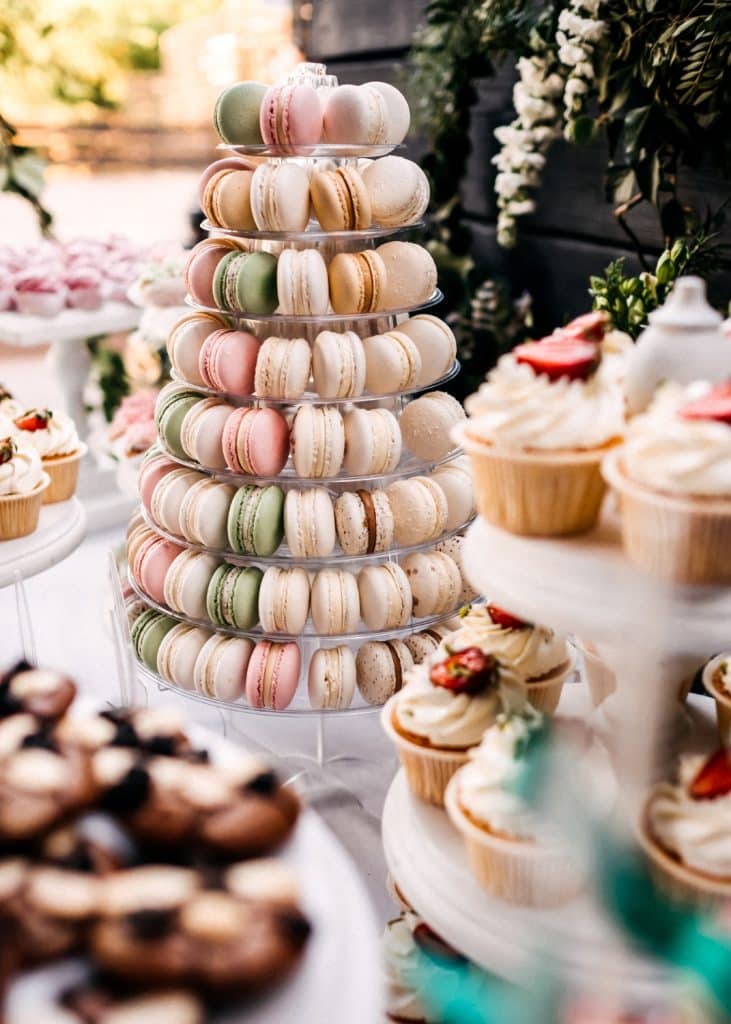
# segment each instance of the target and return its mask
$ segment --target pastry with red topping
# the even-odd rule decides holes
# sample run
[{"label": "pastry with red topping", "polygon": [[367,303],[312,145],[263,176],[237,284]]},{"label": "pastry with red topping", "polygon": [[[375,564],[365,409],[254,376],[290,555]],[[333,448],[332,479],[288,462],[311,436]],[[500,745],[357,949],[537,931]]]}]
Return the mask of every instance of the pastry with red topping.
[{"label": "pastry with red topping", "polygon": [[43,468],[50,478],[50,484],[44,494],[43,503],[48,504],[68,500],[76,490],[81,459],[87,450],[87,446],[81,442],[72,419],[64,413],[43,408],[29,408],[5,424],[19,445],[35,449],[41,459]]},{"label": "pastry with red topping", "polygon": [[500,359],[478,391],[465,402],[469,419],[455,430],[455,439],[462,443],[471,459],[480,514],[491,522],[516,534],[553,536],[583,532],[595,525],[606,488],[599,469],[603,455],[623,438],[625,427],[624,401],[619,375],[604,354],[602,342],[607,325],[604,314],[587,314],[541,340],[524,343]]}]

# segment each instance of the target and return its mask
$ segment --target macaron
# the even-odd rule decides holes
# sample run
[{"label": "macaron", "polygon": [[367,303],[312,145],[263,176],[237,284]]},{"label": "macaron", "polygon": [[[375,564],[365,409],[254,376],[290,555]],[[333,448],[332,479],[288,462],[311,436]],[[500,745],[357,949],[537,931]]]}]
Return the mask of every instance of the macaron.
[{"label": "macaron", "polygon": [[400,462],[402,447],[399,423],[393,413],[386,409],[375,409],[357,408],[344,415],[345,437],[345,448],[344,467],[350,475],[368,475],[392,472]]},{"label": "macaron", "polygon": [[186,623],[178,623],[165,634],[159,646],[157,656],[157,669],[160,675],[169,682],[188,690],[193,690],[195,665],[202,649],[211,636],[209,632],[201,628],[191,626]]},{"label": "macaron", "polygon": [[427,249],[415,243],[402,241],[392,241],[379,246],[376,250],[384,265],[386,273],[386,285],[382,297],[382,309],[404,309],[418,306],[428,300],[434,293],[437,283],[437,270],[433,258]]},{"label": "macaron", "polygon": [[305,83],[274,85],[267,90],[262,101],[260,111],[260,130],[262,138],[267,145],[280,147],[309,146],[317,144],[320,140],[322,133],[323,113],[319,95],[311,85]]},{"label": "macaron", "polygon": [[366,387],[371,394],[388,394],[415,387],[421,373],[421,356],[415,344],[407,335],[397,329],[366,338],[363,343],[366,365]]},{"label": "macaron", "polygon": [[239,567],[224,564],[217,567],[210,577],[205,598],[206,613],[213,624],[246,630],[255,626],[259,619],[258,610],[260,586],[262,579],[262,571],[255,566]]},{"label": "macaron", "polygon": [[438,484],[444,493],[447,501],[448,513],[445,530],[450,531],[466,524],[475,511],[474,494],[470,469],[467,457],[462,456],[457,459],[436,468],[431,474],[432,480]]},{"label": "macaron", "polygon": [[308,670],[308,693],[311,707],[317,709],[343,709],[350,706],[355,692],[356,684],[356,661],[350,648],[342,644],[332,648],[322,648],[314,652]]},{"label": "macaron", "polygon": [[217,559],[205,553],[188,549],[180,552],[170,566],[166,574],[164,584],[164,602],[172,610],[193,619],[203,620],[207,617],[206,602],[208,587],[212,576],[218,565]]},{"label": "macaron", "polygon": [[227,525],[228,542],[232,550],[238,553],[268,557],[276,551],[282,541],[284,496],[280,488],[275,485],[261,487],[246,485],[239,488],[231,500]]},{"label": "macaron", "polygon": [[290,431],[285,417],[275,409],[245,407],[232,410],[223,430],[222,447],[225,463],[232,472],[266,478],[277,476],[284,467],[289,456],[290,440]]},{"label": "macaron", "polygon": [[362,172],[362,182],[368,194],[374,221],[383,226],[401,226],[413,223],[420,219],[428,207],[430,195],[428,179],[419,165],[402,157],[391,155],[370,163]]},{"label": "macaron", "polygon": [[267,86],[253,81],[243,81],[228,86],[218,97],[215,105],[213,118],[215,130],[223,142],[235,145],[249,146],[262,144],[263,140],[260,124],[260,113],[263,100],[267,92]]},{"label": "macaron", "polygon": [[447,554],[437,551],[415,552],[403,558],[401,565],[408,579],[413,599],[413,613],[416,618],[442,614],[454,611],[458,604],[462,586],[461,574],[455,562]]},{"label": "macaron", "polygon": [[244,397],[251,395],[254,390],[256,364],[260,349],[259,340],[254,335],[244,331],[225,329],[216,329],[207,335],[199,348],[198,363],[198,374],[201,383],[212,389],[235,396]]},{"label": "macaron", "polygon": [[304,232],[310,217],[310,183],[306,169],[293,162],[275,163],[266,162],[261,164],[254,173],[251,185],[251,209],[256,226],[260,231],[283,232]]},{"label": "macaron", "polygon": [[371,312],[385,308],[385,302],[388,283],[386,265],[377,250],[365,250],[357,253],[344,252],[338,253],[329,264],[328,272],[330,299],[334,312],[345,315]]},{"label": "macaron", "polygon": [[255,647],[250,659],[246,675],[246,697],[251,707],[283,710],[291,703],[298,685],[301,661],[299,649],[296,643],[275,643],[268,641],[260,641]]},{"label": "macaron", "polygon": [[176,322],[168,334],[167,349],[171,364],[176,373],[185,381],[191,384],[212,386],[203,375],[199,366],[200,353],[208,336],[229,326],[224,318],[213,313],[205,312],[197,312],[186,315]]},{"label": "macaron", "polygon": [[316,574],[312,583],[310,599],[310,612],[315,632],[326,635],[337,635],[355,632],[360,618],[360,602],[358,586],[355,575],[351,572],[337,569],[323,569]]},{"label": "macaron", "polygon": [[138,489],[142,503],[149,513],[151,512],[151,501],[153,492],[158,482],[169,473],[181,467],[165,455],[161,454],[142,462],[138,477]]},{"label": "macaron", "polygon": [[293,556],[298,558],[323,557],[330,555],[335,547],[335,525],[332,499],[325,488],[316,487],[305,490],[290,490],[286,496],[284,510],[284,525],[287,544]]},{"label": "macaron", "polygon": [[367,82],[363,88],[373,89],[380,93],[385,103],[387,128],[384,142],[391,145],[398,145],[402,143],[408,132],[410,125],[410,113],[409,106],[403,94],[395,87],[389,83],[378,81]]},{"label": "macaron", "polygon": [[335,520],[338,539],[343,552],[350,555],[367,554],[389,550],[392,546],[394,533],[394,519],[389,500],[384,490],[342,492],[335,501]]},{"label": "macaron", "polygon": [[168,632],[176,626],[176,621],[168,616],[148,608],[134,622],[131,633],[131,641],[138,658],[153,672],[157,672],[157,655],[163,639]]},{"label": "macaron", "polygon": [[184,416],[180,430],[180,447],[192,460],[209,469],[218,470],[226,467],[222,444],[224,428],[234,410],[232,406],[216,398],[207,398],[192,405]]},{"label": "macaron", "polygon": [[204,190],[201,205],[208,220],[213,226],[236,231],[254,231],[257,226],[252,210],[252,185],[254,174],[252,169],[229,169],[220,170],[209,179]]},{"label": "macaron", "polygon": [[277,307],[277,260],[272,254],[264,252],[246,252],[237,251],[228,253],[217,263],[212,282],[212,295],[218,308],[239,313],[248,313],[264,316],[271,314]]},{"label": "macaron", "polygon": [[437,544],[435,549],[448,555],[455,563],[459,569],[462,580],[462,586],[459,599],[462,604],[467,604],[474,600],[478,595],[478,593],[469,581],[466,576],[463,569],[461,553],[464,541],[464,537],[459,535],[455,535],[443,539]]},{"label": "macaron", "polygon": [[217,480],[206,477],[193,483],[183,498],[180,508],[180,523],[183,536],[189,541],[214,550],[222,550],[226,543],[226,526],[229,507],[235,491],[233,487]]},{"label": "macaron", "polygon": [[406,674],[414,663],[411,653],[405,643],[400,640],[383,641],[369,641],[361,645],[356,656],[356,672],[358,689],[364,700],[370,705],[382,705],[395,693],[401,690],[404,684]]},{"label": "macaron", "polygon": [[314,341],[312,351],[312,368],[315,389],[320,396],[326,398],[344,398],[360,396],[364,390],[366,378],[366,360],[363,343],[360,337],[353,331],[337,332],[325,330],[318,333]]},{"label": "macaron", "polygon": [[455,446],[450,434],[455,425],[465,419],[464,409],[454,397],[445,392],[435,391],[424,395],[409,403],[401,414],[400,424],[403,443],[414,455],[426,461],[434,461],[445,457]]},{"label": "macaron", "polygon": [[279,301],[279,313],[286,315],[322,315],[327,312],[329,300],[327,267],[319,251],[312,249],[297,250],[293,249],[285,249],[280,253],[277,263],[276,284]]},{"label": "macaron", "polygon": [[310,598],[310,583],[308,573],[300,567],[287,568],[269,567],[264,574],[259,592],[259,618],[263,630],[267,632],[297,635],[303,631],[309,614]]},{"label": "macaron", "polygon": [[130,572],[134,575],[133,568],[137,554],[141,547],[149,538],[158,536],[155,531],[149,528],[146,523],[142,522],[141,524],[136,525],[134,529],[128,532],[126,539],[125,549],[127,562]]},{"label": "macaron", "polygon": [[412,612],[412,595],[407,576],[401,566],[393,561],[382,565],[367,566],[361,570],[358,576],[361,616],[368,629],[373,630],[383,630],[399,628],[409,624]]},{"label": "macaron", "polygon": [[330,232],[362,230],[369,228],[372,220],[371,202],[367,188],[362,177],[354,167],[347,165],[333,169],[326,169],[314,172],[310,184],[310,192],[313,210],[323,230]]},{"label": "macaron", "polygon": [[397,544],[406,547],[416,545],[438,537],[444,532],[448,515],[448,507],[446,498],[441,488],[428,477],[418,476],[395,481],[385,488],[394,517],[394,532]]},{"label": "macaron", "polygon": [[260,398],[296,399],[301,397],[306,391],[310,377],[311,349],[305,338],[289,338],[269,337],[262,344],[258,354],[255,373],[255,394]]},{"label": "macaron", "polygon": [[194,687],[197,692],[207,697],[234,702],[244,696],[247,671],[254,646],[253,641],[242,638],[236,638],[214,633],[206,642],[199,653],[194,669]]},{"label": "macaron", "polygon": [[207,308],[216,306],[213,290],[214,276],[219,263],[225,256],[243,251],[235,239],[218,237],[202,240],[190,251],[184,270],[184,280],[188,292],[195,302]]},{"label": "macaron", "polygon": [[164,603],[164,583],[168,570],[182,550],[179,546],[153,533],[149,537],[145,538],[133,553],[134,557],[130,567],[134,577],[144,592],[158,604]]},{"label": "macaron", "polygon": [[435,625],[428,629],[405,637],[403,641],[411,654],[415,665],[421,664],[434,654],[444,640],[452,631],[449,626]]},{"label": "macaron", "polygon": [[299,477],[312,478],[333,477],[338,474],[343,462],[345,446],[345,430],[342,416],[337,407],[309,405],[300,405],[295,415],[292,426],[292,457],[295,470]]},{"label": "macaron", "polygon": [[168,385],[162,389],[156,402],[155,413],[155,421],[159,437],[170,452],[179,458],[186,458],[187,454],[182,445],[182,439],[181,435],[183,422],[188,411],[194,406],[202,401],[203,396],[198,392],[192,391],[178,384]]},{"label": "macaron", "polygon": [[420,353],[421,359],[421,371],[416,385],[427,385],[440,378],[451,368],[457,355],[457,346],[454,334],[448,325],[438,318],[429,314],[419,314],[399,323],[398,328],[400,333],[408,335],[414,342]]},{"label": "macaron", "polygon": [[256,168],[258,162],[239,156],[232,155],[213,162],[207,166],[200,176],[198,183],[198,197],[200,205],[202,206],[206,187],[208,183],[215,175],[224,170],[245,170],[253,172]]},{"label": "macaron", "polygon": [[380,90],[368,86],[345,84],[334,88],[326,98],[323,116],[323,135],[326,142],[333,144],[374,145],[386,143],[389,134],[388,109],[386,99]]},{"label": "macaron", "polygon": [[180,514],[183,501],[191,488],[197,483],[207,479],[201,474],[195,471],[179,467],[161,478],[155,485],[150,499],[150,513],[152,520],[164,530],[177,536],[184,536]]}]

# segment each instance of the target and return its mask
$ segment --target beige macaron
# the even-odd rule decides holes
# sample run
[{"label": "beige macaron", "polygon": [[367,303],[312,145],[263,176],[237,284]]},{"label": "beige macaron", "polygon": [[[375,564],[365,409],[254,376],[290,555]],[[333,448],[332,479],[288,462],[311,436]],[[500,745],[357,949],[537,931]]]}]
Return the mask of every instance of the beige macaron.
[{"label": "beige macaron", "polygon": [[393,561],[386,564],[366,567],[358,574],[358,585],[362,618],[368,629],[375,630],[395,629],[407,625],[410,620],[412,611],[412,595],[407,576],[401,566]]},{"label": "beige macaron", "polygon": [[394,517],[394,530],[396,541],[400,546],[412,546],[437,538],[444,532],[448,514],[447,500],[441,488],[430,477],[418,476],[402,480],[395,481],[387,487],[386,491]]}]

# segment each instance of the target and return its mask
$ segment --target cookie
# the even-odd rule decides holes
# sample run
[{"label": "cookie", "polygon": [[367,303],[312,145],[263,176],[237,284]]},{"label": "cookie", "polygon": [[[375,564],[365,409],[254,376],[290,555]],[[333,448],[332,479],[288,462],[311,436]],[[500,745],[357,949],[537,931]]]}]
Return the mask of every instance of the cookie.
[{"label": "cookie", "polygon": [[21,661],[0,678],[0,719],[22,712],[33,714],[40,719],[48,721],[62,718],[76,695],[76,685],[66,676],[61,673],[50,670],[34,668],[27,662]]},{"label": "cookie", "polygon": [[203,1004],[193,993],[181,988],[130,995],[121,984],[114,985],[111,981],[91,978],[63,992],[57,1004],[63,1011],[62,1021],[77,1021],[81,1024],[164,1024],[203,1024],[207,1019]]}]

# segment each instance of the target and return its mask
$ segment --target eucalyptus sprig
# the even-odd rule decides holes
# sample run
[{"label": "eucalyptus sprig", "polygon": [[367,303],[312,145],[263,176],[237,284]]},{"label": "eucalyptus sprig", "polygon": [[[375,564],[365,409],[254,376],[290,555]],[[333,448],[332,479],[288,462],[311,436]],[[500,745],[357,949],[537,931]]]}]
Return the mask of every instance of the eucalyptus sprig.
[{"label": "eucalyptus sprig", "polygon": [[44,173],[46,162],[37,151],[16,143],[16,129],[0,115],[0,192],[16,193],[31,204],[38,218],[39,224],[43,233],[48,233],[52,222],[52,215],[41,203],[41,196],[44,186]]}]

